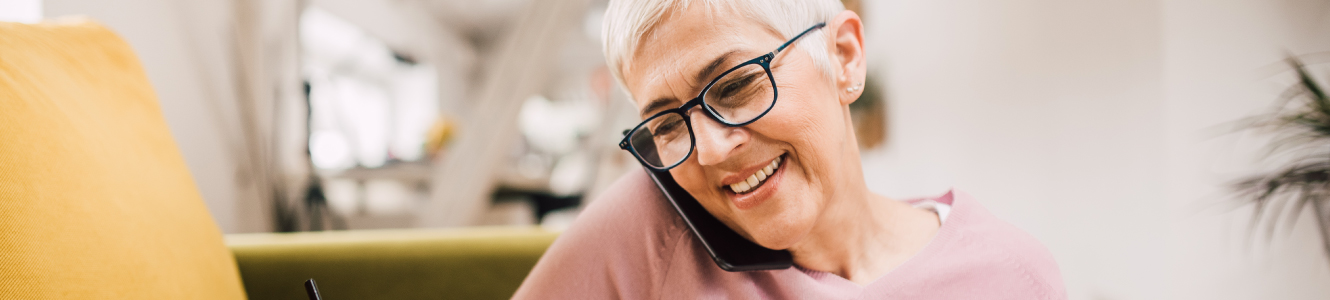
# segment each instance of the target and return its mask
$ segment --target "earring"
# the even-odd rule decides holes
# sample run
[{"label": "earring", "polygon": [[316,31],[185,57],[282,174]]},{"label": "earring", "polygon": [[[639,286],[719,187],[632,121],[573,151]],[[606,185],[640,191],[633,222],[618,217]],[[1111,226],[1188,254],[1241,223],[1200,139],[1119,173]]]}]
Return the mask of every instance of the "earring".
[{"label": "earring", "polygon": [[862,82],[860,82],[855,85],[855,86],[848,88],[846,88],[846,92],[848,93],[852,93],[859,90],[863,87],[864,83]]}]

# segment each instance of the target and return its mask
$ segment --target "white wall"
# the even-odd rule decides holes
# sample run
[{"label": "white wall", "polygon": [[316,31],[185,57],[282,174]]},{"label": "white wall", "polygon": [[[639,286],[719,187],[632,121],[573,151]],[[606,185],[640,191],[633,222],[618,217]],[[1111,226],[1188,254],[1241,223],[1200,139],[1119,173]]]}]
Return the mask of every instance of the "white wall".
[{"label": "white wall", "polygon": [[[1325,1],[1183,1],[1161,0],[1101,1],[936,1],[892,0],[866,3],[871,59],[888,87],[890,129],[887,148],[864,153],[865,171],[872,189],[894,197],[936,195],[954,186],[972,193],[992,212],[1043,240],[1059,261],[1072,299],[1321,299],[1330,294],[1330,273],[1308,217],[1293,232],[1270,243],[1245,237],[1246,211],[1215,207],[1232,200],[1223,185],[1255,168],[1246,151],[1226,151],[1238,143],[1251,149],[1256,141],[1215,135],[1210,128],[1254,113],[1273,97],[1255,74],[1255,68],[1277,62],[1279,47],[1295,36],[1310,40],[1316,32],[1284,22],[1282,13],[1301,12],[1302,23],[1325,24],[1325,8],[1306,7]],[[1309,45],[1303,51],[1330,50]]]},{"label": "white wall", "polygon": [[1330,2],[1301,0],[1232,0],[1228,1],[1172,0],[1163,2],[1164,22],[1163,40],[1166,126],[1163,133],[1166,146],[1168,190],[1165,197],[1172,209],[1169,238],[1172,298],[1209,299],[1325,299],[1330,297],[1330,268],[1322,253],[1314,223],[1308,214],[1291,231],[1284,231],[1268,244],[1263,237],[1251,239],[1246,236],[1249,210],[1200,209],[1197,204],[1224,201],[1229,193],[1222,185],[1238,177],[1275,166],[1258,160],[1261,141],[1258,137],[1233,134],[1214,137],[1225,130],[1217,125],[1267,110],[1278,92],[1289,85],[1271,70],[1283,70],[1280,61],[1285,53],[1307,53],[1330,50],[1330,14]]},{"label": "white wall", "polygon": [[28,23],[40,21],[42,15],[41,8],[41,0],[0,0],[0,21],[7,22],[26,22]]}]

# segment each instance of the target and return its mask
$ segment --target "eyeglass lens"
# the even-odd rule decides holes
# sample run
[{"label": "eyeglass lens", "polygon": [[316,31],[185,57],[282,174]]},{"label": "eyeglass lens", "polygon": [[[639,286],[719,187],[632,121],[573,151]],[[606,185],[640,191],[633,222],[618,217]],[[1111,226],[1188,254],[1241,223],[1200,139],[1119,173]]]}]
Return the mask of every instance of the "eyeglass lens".
[{"label": "eyeglass lens", "polygon": [[743,123],[753,120],[770,108],[775,99],[774,84],[766,71],[760,64],[750,64],[733,71],[718,79],[704,95],[704,102],[714,110],[724,121],[734,124]]},{"label": "eyeglass lens", "polygon": [[[775,99],[775,91],[774,82],[761,65],[751,64],[732,71],[717,80],[703,96],[704,103],[717,113],[717,117],[728,123],[735,124],[746,123],[760,116],[773,106]],[[680,113],[670,113],[650,118],[634,131],[629,140],[636,154],[653,167],[664,168],[673,166],[687,158],[694,145],[689,124]]]}]

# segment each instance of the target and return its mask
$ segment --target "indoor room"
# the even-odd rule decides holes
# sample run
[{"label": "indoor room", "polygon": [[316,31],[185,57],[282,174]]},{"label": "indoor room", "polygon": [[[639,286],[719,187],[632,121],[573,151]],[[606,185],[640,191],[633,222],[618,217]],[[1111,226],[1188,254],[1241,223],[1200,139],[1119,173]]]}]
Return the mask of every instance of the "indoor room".
[{"label": "indoor room", "polygon": [[0,0],[0,299],[1078,299],[1330,299],[1330,61],[1330,0],[919,1],[885,0]]}]

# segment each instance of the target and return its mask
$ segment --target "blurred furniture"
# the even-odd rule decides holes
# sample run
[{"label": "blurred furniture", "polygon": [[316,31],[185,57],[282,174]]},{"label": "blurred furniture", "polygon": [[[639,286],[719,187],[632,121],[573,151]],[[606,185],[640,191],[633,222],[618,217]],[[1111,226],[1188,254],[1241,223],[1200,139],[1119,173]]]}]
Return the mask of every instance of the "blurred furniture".
[{"label": "blurred furniture", "polygon": [[303,299],[301,282],[308,277],[318,280],[328,299],[508,298],[555,236],[537,229],[495,229],[428,231],[395,231],[238,235],[227,238],[234,250],[229,250],[202,200],[169,131],[151,87],[130,46],[105,27],[86,21],[30,25],[0,22],[0,299],[246,299]]},{"label": "blurred furniture", "polygon": [[37,25],[0,23],[0,299],[241,299],[245,297],[235,264],[203,202],[176,147],[152,89],[130,46],[109,30],[90,22]]},{"label": "blurred furniture", "polygon": [[494,227],[473,229],[401,230],[375,230],[328,232],[244,234],[227,235],[226,240],[235,256],[246,291],[251,299],[303,299],[304,292],[299,285],[306,279],[314,277],[323,295],[330,299],[507,299],[512,295],[555,237],[553,233],[535,228],[530,229]]}]

